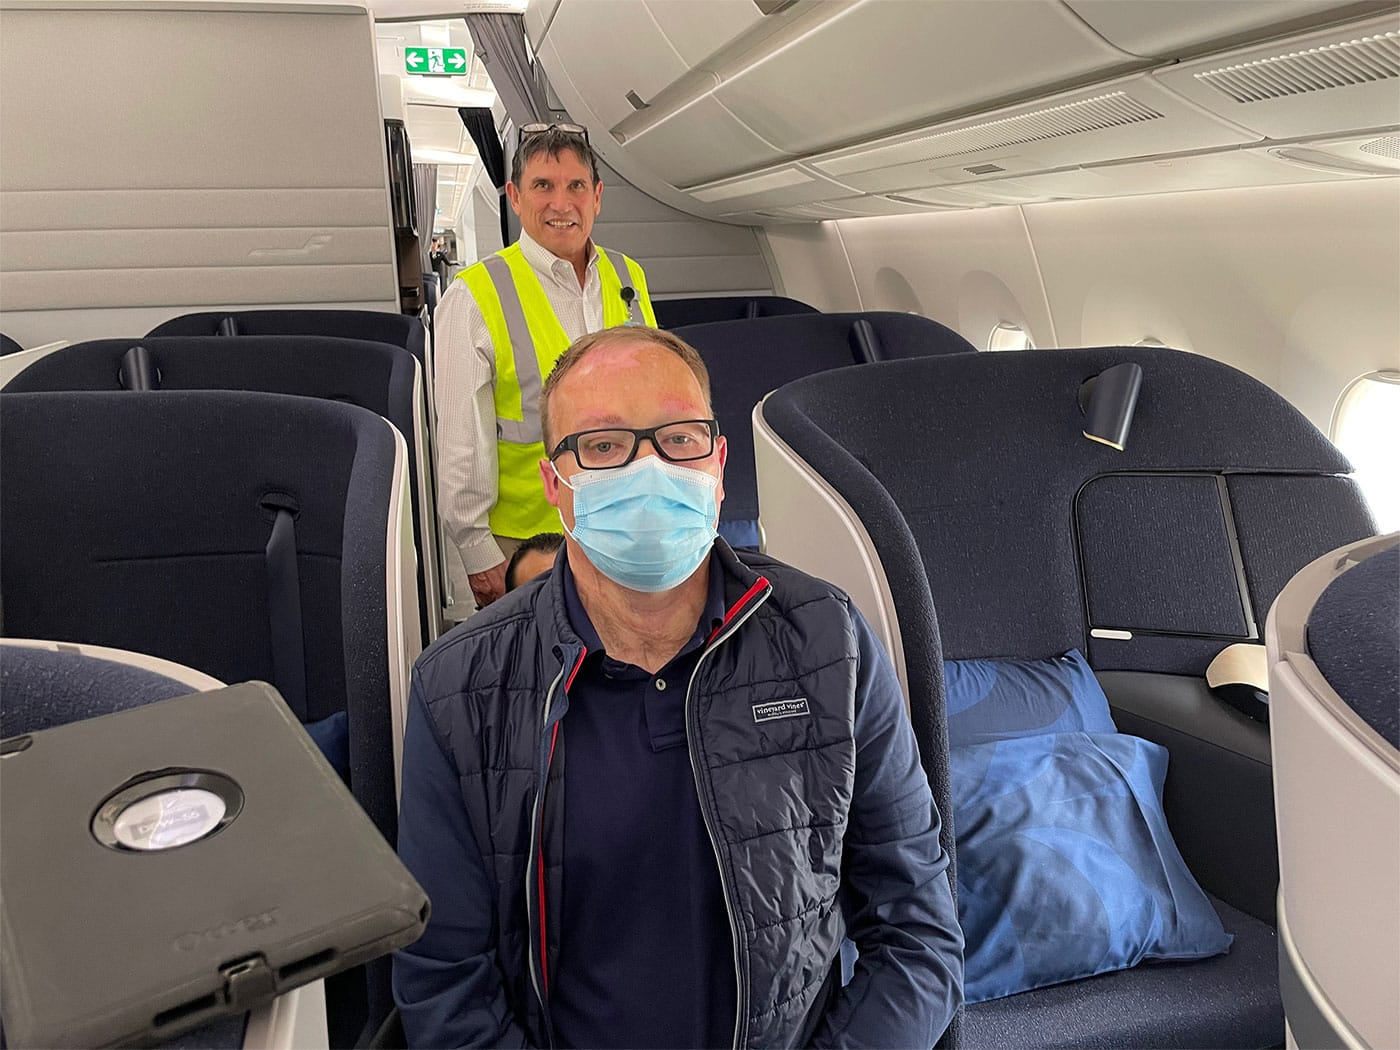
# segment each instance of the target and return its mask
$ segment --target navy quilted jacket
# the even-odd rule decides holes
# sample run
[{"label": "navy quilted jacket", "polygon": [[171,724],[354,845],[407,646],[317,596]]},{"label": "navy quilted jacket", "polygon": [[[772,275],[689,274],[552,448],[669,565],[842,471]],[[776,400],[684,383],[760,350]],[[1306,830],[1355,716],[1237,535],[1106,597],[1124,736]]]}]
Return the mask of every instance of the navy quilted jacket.
[{"label": "navy quilted jacket", "polygon": [[[727,618],[702,650],[687,697],[687,734],[702,809],[719,861],[733,940],[737,992],[735,1047],[932,1047],[961,1001],[961,937],[938,836],[939,823],[893,671],[865,623],[839,590],[761,555],[735,552],[716,541],[725,580]],[[585,654],[566,614],[560,573],[552,573],[479,614],[426,650],[415,667],[404,751],[399,852],[432,899],[433,911],[425,936],[394,958],[394,986],[411,1047],[553,1046],[547,991],[559,933],[564,749],[556,730],[567,716],[569,683]],[[840,987],[838,953],[843,937],[855,942],[861,954],[851,982]],[[857,711],[870,739],[856,738]]]}]

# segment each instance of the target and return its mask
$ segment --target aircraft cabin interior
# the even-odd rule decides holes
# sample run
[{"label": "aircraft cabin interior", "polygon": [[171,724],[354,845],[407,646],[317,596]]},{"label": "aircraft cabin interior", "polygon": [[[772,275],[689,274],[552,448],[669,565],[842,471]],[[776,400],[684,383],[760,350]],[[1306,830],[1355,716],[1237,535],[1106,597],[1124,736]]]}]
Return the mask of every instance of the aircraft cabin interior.
[{"label": "aircraft cabin interior", "polygon": [[454,407],[440,389],[461,348],[441,330],[441,304],[523,233],[506,185],[526,126],[561,126],[595,152],[603,191],[591,241],[641,267],[657,325],[699,351],[728,453],[717,533],[838,586],[867,620],[894,667],[937,811],[965,942],[963,1000],[937,1047],[1400,1047],[1400,88],[1400,1],[1352,0],[0,0],[0,1040],[18,1046],[406,1047],[390,961],[431,923],[433,903],[395,854],[414,661],[478,612],[442,478]]}]

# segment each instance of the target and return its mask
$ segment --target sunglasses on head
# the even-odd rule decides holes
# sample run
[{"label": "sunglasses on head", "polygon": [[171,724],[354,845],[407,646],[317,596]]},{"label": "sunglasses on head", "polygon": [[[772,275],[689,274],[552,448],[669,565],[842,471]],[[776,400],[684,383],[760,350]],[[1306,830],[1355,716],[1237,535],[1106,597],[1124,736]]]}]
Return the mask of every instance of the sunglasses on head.
[{"label": "sunglasses on head", "polygon": [[521,126],[520,131],[521,139],[553,131],[582,137],[585,143],[589,141],[587,129],[580,125],[569,123],[529,123]]}]

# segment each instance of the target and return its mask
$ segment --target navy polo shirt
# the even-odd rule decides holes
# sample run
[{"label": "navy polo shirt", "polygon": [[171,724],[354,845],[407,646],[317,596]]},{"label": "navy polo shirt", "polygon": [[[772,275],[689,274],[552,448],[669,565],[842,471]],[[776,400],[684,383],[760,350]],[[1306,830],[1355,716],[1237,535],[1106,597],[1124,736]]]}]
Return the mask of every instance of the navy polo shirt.
[{"label": "navy polo shirt", "polygon": [[712,554],[708,598],[695,634],[657,675],[608,657],[579,599],[567,558],[560,560],[569,619],[589,651],[569,691],[569,705],[559,730],[565,748],[564,839],[560,944],[557,963],[550,968],[550,1012],[559,1046],[574,1048],[692,1048],[731,1046],[737,1002],[733,947],[716,860],[700,808],[686,740],[685,705],[687,686],[706,637],[724,620],[723,571]]}]

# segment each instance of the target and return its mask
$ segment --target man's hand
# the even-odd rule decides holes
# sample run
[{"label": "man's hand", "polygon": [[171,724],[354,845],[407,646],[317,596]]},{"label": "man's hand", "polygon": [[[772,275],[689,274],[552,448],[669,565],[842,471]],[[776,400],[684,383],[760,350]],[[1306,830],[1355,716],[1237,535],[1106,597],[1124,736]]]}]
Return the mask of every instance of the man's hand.
[{"label": "man's hand", "polygon": [[505,573],[508,562],[504,560],[492,568],[480,573],[469,574],[468,581],[478,608],[484,608],[494,601],[502,597],[505,592]]}]

